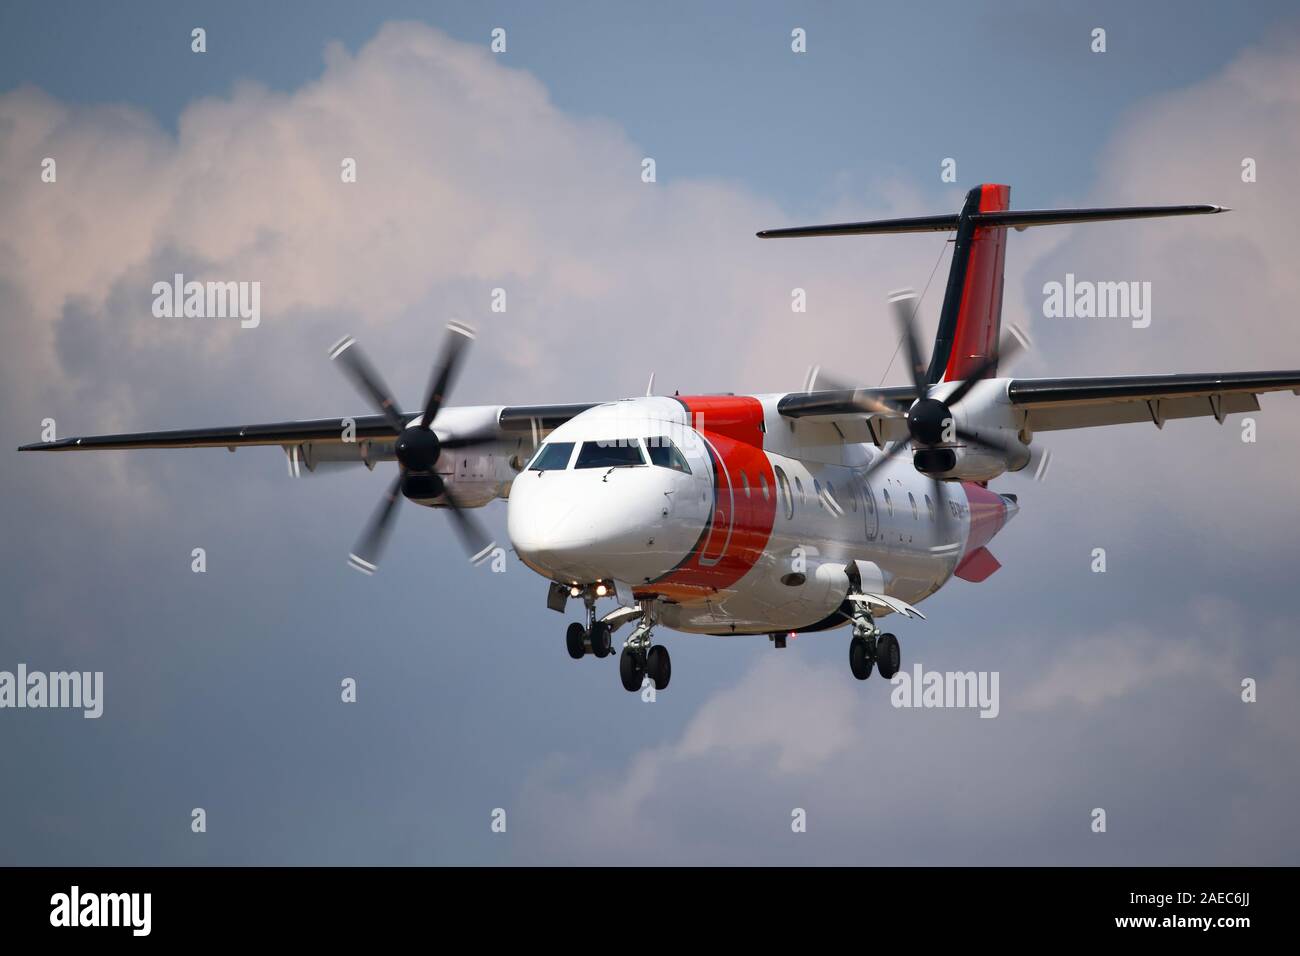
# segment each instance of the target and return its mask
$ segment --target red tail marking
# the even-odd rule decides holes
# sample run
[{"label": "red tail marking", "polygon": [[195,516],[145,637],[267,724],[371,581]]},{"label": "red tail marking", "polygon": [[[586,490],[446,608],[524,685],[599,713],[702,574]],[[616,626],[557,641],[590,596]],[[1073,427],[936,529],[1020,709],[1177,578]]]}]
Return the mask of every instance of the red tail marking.
[{"label": "red tail marking", "polygon": [[[1006,227],[976,228],[973,236],[952,348],[944,375],[946,381],[964,380],[986,357],[995,354],[1000,328],[1006,236]],[[1009,208],[1010,186],[984,183],[981,187],[979,212],[1001,211]]]}]

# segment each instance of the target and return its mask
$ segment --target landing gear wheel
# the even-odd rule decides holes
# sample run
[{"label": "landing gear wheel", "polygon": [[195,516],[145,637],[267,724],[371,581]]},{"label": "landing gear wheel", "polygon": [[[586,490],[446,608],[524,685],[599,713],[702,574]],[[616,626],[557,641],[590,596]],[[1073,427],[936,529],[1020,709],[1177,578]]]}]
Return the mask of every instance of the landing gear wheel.
[{"label": "landing gear wheel", "polygon": [[850,643],[850,667],[854,677],[859,680],[866,680],[871,676],[873,661],[869,646],[866,640],[861,637],[854,637]]},{"label": "landing gear wheel", "polygon": [[597,658],[604,658],[612,652],[611,631],[609,625],[603,622],[597,621],[590,628],[590,641],[592,652]]},{"label": "landing gear wheel", "polygon": [[622,683],[625,689],[630,692],[636,692],[641,689],[645,672],[645,665],[639,653],[629,648],[625,648],[621,654],[619,671]]},{"label": "landing gear wheel", "polygon": [[899,642],[895,635],[887,633],[880,636],[877,643],[876,663],[881,676],[886,679],[892,678],[898,671],[901,665],[901,652]]},{"label": "landing gear wheel", "polygon": [[668,686],[671,675],[671,661],[667,648],[660,645],[654,645],[650,650],[646,659],[645,672],[650,678],[656,690],[663,690]]},{"label": "landing gear wheel", "polygon": [[586,630],[580,622],[574,622],[569,625],[566,634],[566,646],[569,656],[574,659],[582,659],[586,654],[585,644]]}]

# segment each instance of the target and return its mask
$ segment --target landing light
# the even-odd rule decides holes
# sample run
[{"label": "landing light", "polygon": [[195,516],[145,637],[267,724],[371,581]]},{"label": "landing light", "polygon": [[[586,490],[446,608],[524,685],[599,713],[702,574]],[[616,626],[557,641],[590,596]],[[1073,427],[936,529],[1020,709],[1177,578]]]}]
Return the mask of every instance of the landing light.
[{"label": "landing light", "polygon": [[573,586],[570,590],[570,595],[573,597],[577,597],[581,595],[581,590],[578,586]]},{"label": "landing light", "polygon": [[598,584],[596,588],[596,592],[597,596],[601,597],[605,596],[608,592],[608,588],[603,584]]}]

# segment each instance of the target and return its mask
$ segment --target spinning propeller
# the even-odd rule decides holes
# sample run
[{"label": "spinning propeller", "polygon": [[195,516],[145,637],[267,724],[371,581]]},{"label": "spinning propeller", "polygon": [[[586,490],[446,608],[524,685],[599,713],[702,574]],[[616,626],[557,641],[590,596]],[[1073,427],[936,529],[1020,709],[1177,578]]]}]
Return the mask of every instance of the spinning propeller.
[{"label": "spinning propeller", "polygon": [[[943,482],[933,472],[943,473],[955,466],[957,456],[950,446],[959,442],[982,447],[1008,459],[1017,450],[1001,440],[957,426],[953,410],[979,382],[995,371],[999,361],[1007,361],[1024,348],[1027,342],[1022,333],[1009,332],[1003,336],[996,353],[986,358],[944,396],[928,378],[927,367],[921,356],[915,325],[916,293],[909,289],[891,293],[889,300],[901,331],[916,398],[905,417],[910,440],[894,442],[866,468],[862,475],[866,478],[911,445],[917,469],[931,478],[941,539],[947,541],[951,514]],[[855,390],[853,402],[865,413],[897,416],[899,410],[868,391]]]},{"label": "spinning propeller", "polygon": [[443,450],[462,449],[496,440],[496,430],[440,438],[431,426],[445,400],[474,333],[469,327],[451,321],[442,355],[432,374],[422,416],[417,420],[404,416],[388,388],[350,335],[331,347],[330,356],[369,403],[398,433],[394,451],[401,469],[363,531],[349,559],[349,565],[367,575],[374,573],[390,532],[401,496],[419,500],[444,499],[458,534],[473,563],[482,560],[496,546],[477,519],[465,509],[435,469]]},{"label": "spinning propeller", "polygon": [[[960,403],[978,383],[995,371],[1000,361],[1008,361],[1024,347],[1025,339],[1011,331],[1004,335],[995,353],[987,357],[943,398],[936,397],[935,383],[928,381],[926,367],[921,357],[914,321],[917,299],[912,289],[892,293],[889,299],[901,330],[917,399],[908,411],[906,421],[912,444],[917,453],[919,471],[947,471],[955,462],[955,455],[945,446],[958,441],[983,447],[1007,458],[1015,451],[1002,441],[956,426],[952,409]],[[868,468],[867,475],[904,450],[907,443],[897,442]]]}]

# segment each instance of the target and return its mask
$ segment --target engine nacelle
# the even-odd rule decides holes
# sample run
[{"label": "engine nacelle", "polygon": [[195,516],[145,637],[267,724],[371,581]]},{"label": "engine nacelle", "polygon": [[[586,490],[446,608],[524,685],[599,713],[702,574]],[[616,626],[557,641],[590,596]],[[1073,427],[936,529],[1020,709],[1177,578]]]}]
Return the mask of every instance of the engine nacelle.
[{"label": "engine nacelle", "polygon": [[989,480],[1009,471],[1018,471],[1027,466],[1030,460],[1030,449],[1012,431],[1005,429],[983,429],[979,433],[988,435],[990,439],[1009,449],[1012,453],[1008,456],[995,449],[971,443],[914,448],[913,463],[917,470],[935,477],[979,481]]}]

